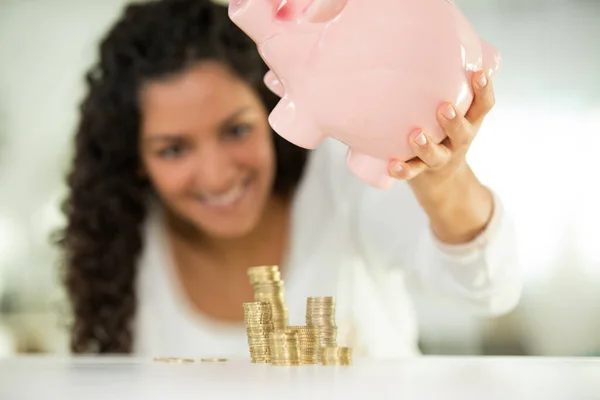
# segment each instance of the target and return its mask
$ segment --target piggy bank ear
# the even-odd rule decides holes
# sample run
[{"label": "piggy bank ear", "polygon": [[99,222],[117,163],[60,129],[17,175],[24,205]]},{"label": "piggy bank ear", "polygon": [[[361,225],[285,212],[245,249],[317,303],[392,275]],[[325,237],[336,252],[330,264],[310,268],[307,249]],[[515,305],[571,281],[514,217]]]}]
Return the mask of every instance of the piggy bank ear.
[{"label": "piggy bank ear", "polygon": [[345,7],[348,0],[314,0],[311,4],[307,9],[306,13],[307,19],[311,22],[320,23],[329,21],[333,19],[338,16]]}]

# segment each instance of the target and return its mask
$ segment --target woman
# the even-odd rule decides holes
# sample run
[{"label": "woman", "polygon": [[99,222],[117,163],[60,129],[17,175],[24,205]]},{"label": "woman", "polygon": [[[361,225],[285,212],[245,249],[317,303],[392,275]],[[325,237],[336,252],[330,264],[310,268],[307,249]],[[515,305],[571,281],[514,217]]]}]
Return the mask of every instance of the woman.
[{"label": "woman", "polygon": [[483,118],[492,105],[493,91],[482,73],[474,77],[476,100],[465,118],[441,110],[439,118],[450,138],[444,145],[431,144],[424,135],[412,138],[419,158],[406,163],[391,163],[390,173],[401,181],[391,191],[377,191],[356,180],[344,166],[344,147],[332,141],[309,153],[286,142],[272,132],[266,118],[279,99],[264,87],[262,79],[267,70],[256,51],[256,46],[229,21],[226,8],[201,0],[163,0],[129,6],[100,46],[100,60],[87,77],[88,88],[76,137],[76,155],[68,181],[70,192],[65,208],[68,220],[61,242],[66,258],[66,283],[74,311],[71,348],[76,352],[133,353],[150,355],[247,357],[242,302],[254,300],[246,271],[250,265],[280,265],[286,284],[286,298],[291,324],[303,324],[306,296],[336,296],[338,300],[337,320],[340,343],[354,346],[358,354],[373,356],[400,356],[418,354],[416,325],[407,290],[418,285],[451,298],[480,314],[498,315],[513,309],[520,293],[512,231],[497,197],[477,180],[465,160],[465,154]]}]

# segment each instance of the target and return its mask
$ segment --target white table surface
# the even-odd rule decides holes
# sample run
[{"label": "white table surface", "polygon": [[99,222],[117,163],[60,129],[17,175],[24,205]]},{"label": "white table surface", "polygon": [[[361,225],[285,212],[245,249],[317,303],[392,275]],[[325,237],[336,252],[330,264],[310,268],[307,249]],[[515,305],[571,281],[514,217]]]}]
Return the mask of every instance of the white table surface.
[{"label": "white table surface", "polygon": [[0,359],[0,400],[46,399],[75,400],[120,400],[251,399],[328,399],[366,399],[430,400],[493,400],[538,400],[542,399],[579,400],[600,399],[600,359],[489,357],[425,357],[403,360],[356,360],[351,367],[327,367],[318,365],[297,367],[278,367],[270,365],[251,364],[248,360],[232,360],[226,363],[167,364],[155,362],[151,359],[93,357],[89,358],[59,358],[51,356]]}]

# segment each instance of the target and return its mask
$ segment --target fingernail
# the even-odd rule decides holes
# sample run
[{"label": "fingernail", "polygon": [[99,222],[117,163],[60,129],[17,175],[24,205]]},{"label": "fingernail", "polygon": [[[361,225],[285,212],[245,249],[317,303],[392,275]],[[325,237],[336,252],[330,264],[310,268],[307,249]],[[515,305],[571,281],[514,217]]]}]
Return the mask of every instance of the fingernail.
[{"label": "fingernail", "polygon": [[394,161],[391,166],[391,169],[394,174],[401,174],[403,170],[403,168],[402,163],[398,162],[399,161]]},{"label": "fingernail", "polygon": [[477,83],[480,88],[484,88],[487,85],[488,81],[487,77],[485,74],[481,74],[477,80]]},{"label": "fingernail", "polygon": [[425,146],[427,143],[427,139],[424,133],[422,132],[416,137],[415,142],[420,146]]},{"label": "fingernail", "polygon": [[447,105],[443,111],[442,113],[445,118],[449,120],[451,120],[455,118],[456,117],[456,113],[454,109],[451,105]]}]

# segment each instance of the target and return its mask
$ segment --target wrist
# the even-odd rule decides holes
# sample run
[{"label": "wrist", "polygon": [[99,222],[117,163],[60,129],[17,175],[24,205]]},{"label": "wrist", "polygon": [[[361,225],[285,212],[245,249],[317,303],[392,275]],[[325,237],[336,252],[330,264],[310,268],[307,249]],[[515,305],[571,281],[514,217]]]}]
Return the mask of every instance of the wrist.
[{"label": "wrist", "polygon": [[437,175],[423,176],[423,179],[412,182],[411,186],[420,204],[428,215],[433,233],[441,242],[449,244],[460,244],[469,242],[476,238],[486,227],[492,217],[494,205],[493,196],[489,189],[480,183],[468,164],[464,162],[451,173]]}]

